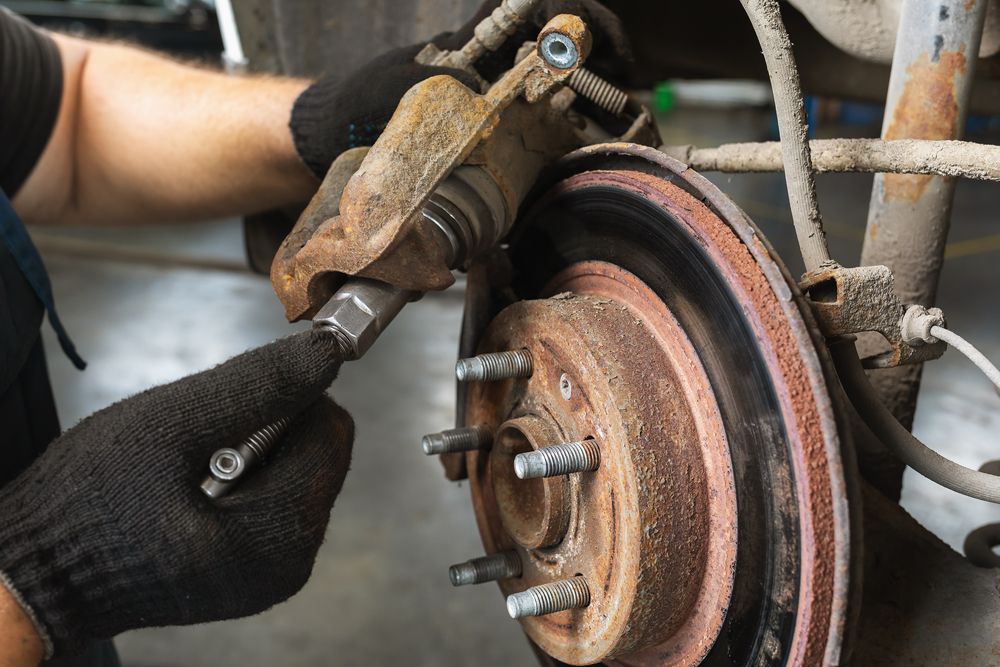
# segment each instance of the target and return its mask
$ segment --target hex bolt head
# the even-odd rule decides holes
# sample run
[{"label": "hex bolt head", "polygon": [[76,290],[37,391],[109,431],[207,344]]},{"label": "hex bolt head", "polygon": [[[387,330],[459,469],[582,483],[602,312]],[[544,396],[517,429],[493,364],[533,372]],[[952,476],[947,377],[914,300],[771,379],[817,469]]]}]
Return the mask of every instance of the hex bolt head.
[{"label": "hex bolt head", "polygon": [[589,439],[580,442],[562,443],[519,454],[514,459],[514,471],[516,476],[521,479],[543,478],[596,470],[600,464],[600,450],[596,440]]},{"label": "hex bolt head", "polygon": [[507,597],[506,604],[509,615],[514,619],[544,615],[570,609],[587,607],[590,602],[590,592],[584,577],[579,575],[570,578],[533,587]]},{"label": "hex bolt head", "polygon": [[533,371],[532,359],[528,350],[522,349],[482,354],[469,358],[460,359],[456,365],[456,377],[460,382],[479,381],[490,381],[514,378],[527,378],[531,376]]},{"label": "hex bolt head", "polygon": [[449,577],[453,586],[460,586],[476,584],[521,576],[522,566],[520,558],[515,551],[505,551],[498,553],[473,559],[449,567]]},{"label": "hex bolt head", "polygon": [[438,433],[424,435],[421,442],[424,454],[431,455],[455,452],[462,452],[488,448],[492,442],[492,435],[488,428],[481,425],[448,429]]}]

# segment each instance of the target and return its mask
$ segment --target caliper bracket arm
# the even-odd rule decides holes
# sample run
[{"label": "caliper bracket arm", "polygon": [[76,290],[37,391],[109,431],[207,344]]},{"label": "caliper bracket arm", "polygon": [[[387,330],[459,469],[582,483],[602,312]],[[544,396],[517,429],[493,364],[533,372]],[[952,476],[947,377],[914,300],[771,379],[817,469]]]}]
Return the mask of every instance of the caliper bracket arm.
[{"label": "caliper bracket arm", "polygon": [[327,180],[342,179],[333,169],[276,255],[271,270],[272,284],[291,321],[312,316],[332,293],[338,277],[356,276],[384,281],[411,292],[443,289],[453,282],[447,248],[437,232],[419,222],[429,198],[454,169],[465,162],[480,143],[489,138],[499,124],[502,112],[520,97],[530,103],[543,100],[577,68],[590,49],[590,36],[581,18],[570,15],[558,15],[548,23],[541,34],[556,31],[572,40],[581,56],[573,66],[561,70],[543,60],[535,50],[520,61],[483,94],[476,93],[449,76],[435,76],[418,83],[404,95],[388,125],[344,187],[337,207],[329,200],[337,188]]}]

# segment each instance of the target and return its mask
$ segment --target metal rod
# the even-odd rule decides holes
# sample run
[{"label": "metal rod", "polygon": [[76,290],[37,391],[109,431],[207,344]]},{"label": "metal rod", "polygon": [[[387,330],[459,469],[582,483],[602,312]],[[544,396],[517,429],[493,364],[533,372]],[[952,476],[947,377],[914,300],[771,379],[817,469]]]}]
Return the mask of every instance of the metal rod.
[{"label": "metal rod", "polygon": [[[943,0],[933,3],[917,0],[906,0],[902,5],[881,136],[887,140],[910,139],[940,140],[960,138],[965,123],[988,2],[984,0]],[[929,306],[934,305],[944,254],[954,190],[954,180],[939,176],[886,174],[875,177],[861,259],[861,265],[887,265],[893,272],[896,290],[903,302]],[[883,371],[872,377],[874,387],[888,408],[908,429],[912,423],[922,366],[916,365]],[[862,336],[858,347],[863,356],[878,350],[878,340]],[[899,490],[890,490],[890,495],[897,495]]]},{"label": "metal rod", "polygon": [[[953,140],[902,139],[898,140],[836,138],[809,141],[813,169],[818,172],[845,172],[927,174],[960,177],[975,180],[1000,182],[1000,146]],[[660,150],[699,171],[714,171],[730,173],[780,172],[784,169],[780,142],[749,142],[728,144],[704,148],[687,145],[661,146]]]}]

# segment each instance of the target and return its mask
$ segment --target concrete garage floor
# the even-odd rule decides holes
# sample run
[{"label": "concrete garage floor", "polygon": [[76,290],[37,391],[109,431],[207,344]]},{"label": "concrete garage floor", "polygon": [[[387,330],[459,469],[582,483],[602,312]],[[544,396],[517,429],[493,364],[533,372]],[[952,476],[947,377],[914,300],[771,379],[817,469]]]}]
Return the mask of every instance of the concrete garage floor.
[{"label": "concrete garage floor", "polygon": [[[533,660],[517,625],[507,617],[498,591],[491,585],[452,590],[446,575],[446,565],[481,552],[465,485],[445,482],[437,462],[420,453],[419,435],[451,425],[454,406],[452,373],[462,299],[461,290],[453,289],[410,306],[362,362],[346,365],[332,390],[335,397],[356,417],[357,434],[352,471],[335,507],[328,535],[309,585],[291,601],[255,618],[184,628],[150,629],[125,634],[117,643],[124,661],[129,667],[222,667],[346,665],[527,665]],[[236,220],[196,226],[130,230],[35,230],[53,280],[59,310],[90,367],[83,374],[72,369],[46,328],[51,374],[64,427],[126,395],[204,368],[291,331],[265,279],[242,272],[242,241]],[[995,219],[996,186],[960,182],[940,301],[954,330],[977,344],[987,356],[1000,361],[1000,311],[994,297],[1000,285],[1000,238]],[[969,467],[1000,456],[995,435],[1000,427],[1000,400],[981,376],[956,352],[927,367],[916,428],[919,436]],[[970,529],[1000,517],[995,506],[963,498],[911,474],[906,481],[905,506],[926,525],[957,549]],[[821,176],[821,200],[835,256],[847,264],[857,257],[869,197],[871,176]],[[797,256],[780,175],[717,177],[716,181],[756,220],[784,258]],[[765,137],[766,113],[701,112],[680,114],[666,124],[667,142],[708,144]]]}]

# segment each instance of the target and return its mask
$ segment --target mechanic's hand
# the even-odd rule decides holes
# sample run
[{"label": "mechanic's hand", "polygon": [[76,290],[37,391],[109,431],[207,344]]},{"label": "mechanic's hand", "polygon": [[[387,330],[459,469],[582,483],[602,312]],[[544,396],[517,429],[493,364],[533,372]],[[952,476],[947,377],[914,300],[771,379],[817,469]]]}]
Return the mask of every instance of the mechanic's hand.
[{"label": "mechanic's hand", "polygon": [[[240,355],[215,368],[145,392],[94,414],[56,440],[26,471],[0,491],[0,578],[27,607],[51,653],[71,653],[84,640],[110,637],[132,628],[196,623],[257,614],[296,593],[308,579],[336,497],[349,467],[354,424],[347,413],[323,395],[340,366],[342,355],[333,336],[309,330]],[[211,454],[221,446],[232,446],[261,427],[289,414],[299,414],[271,458],[225,497],[213,502],[199,490]]]},{"label": "mechanic's hand", "polygon": [[394,50],[379,56],[346,78],[327,76],[319,79],[305,90],[294,103],[289,124],[297,151],[305,164],[321,180],[337,156],[350,148],[372,145],[384,129],[405,92],[416,83],[436,75],[447,74],[473,89],[479,90],[475,78],[459,70],[421,65],[413,61],[425,43]]}]

